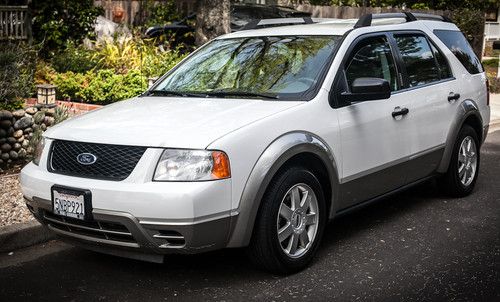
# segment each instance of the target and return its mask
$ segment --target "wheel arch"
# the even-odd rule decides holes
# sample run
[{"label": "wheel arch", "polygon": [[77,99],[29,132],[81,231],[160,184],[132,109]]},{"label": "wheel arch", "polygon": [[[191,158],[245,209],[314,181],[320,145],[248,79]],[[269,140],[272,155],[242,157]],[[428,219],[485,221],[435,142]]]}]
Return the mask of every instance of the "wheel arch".
[{"label": "wheel arch", "polygon": [[483,121],[476,102],[472,100],[468,99],[462,102],[459,107],[454,120],[451,126],[447,136],[445,149],[443,155],[441,162],[438,167],[437,172],[441,173],[445,173],[447,170],[451,159],[454,146],[459,133],[461,128],[466,124],[472,127],[476,132],[479,138],[480,144],[482,143],[484,138],[483,127]]},{"label": "wheel arch", "polygon": [[239,206],[237,211],[238,215],[231,221],[232,229],[228,242],[228,247],[238,247],[247,246],[250,241],[258,211],[260,207],[261,200],[269,184],[275,175],[281,170],[292,164],[301,164],[319,173],[318,177],[324,191],[326,186],[325,196],[329,210],[330,218],[335,211],[335,203],[336,199],[335,192],[338,192],[338,171],[335,159],[331,150],[326,143],[317,136],[311,133],[303,131],[296,131],[287,133],[274,140],[264,151],[259,158],[253,168],[248,178],[241,196]]}]

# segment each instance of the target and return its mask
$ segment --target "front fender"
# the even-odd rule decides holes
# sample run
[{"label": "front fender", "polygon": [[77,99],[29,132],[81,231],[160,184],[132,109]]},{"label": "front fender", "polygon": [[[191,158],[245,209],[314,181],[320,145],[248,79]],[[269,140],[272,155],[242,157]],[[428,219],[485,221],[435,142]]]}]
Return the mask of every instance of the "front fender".
[{"label": "front fender", "polygon": [[282,135],[271,143],[260,156],[253,168],[247,181],[240,199],[239,208],[237,209],[238,215],[234,216],[232,223],[232,230],[227,247],[239,247],[248,245],[250,241],[255,221],[262,198],[268,185],[279,169],[288,160],[294,156],[301,153],[312,153],[321,159],[328,172],[331,184],[332,192],[332,199],[331,203],[330,216],[335,212],[336,199],[334,193],[338,191],[338,171],[334,156],[327,144],[314,134],[300,131],[302,132],[292,132]]}]

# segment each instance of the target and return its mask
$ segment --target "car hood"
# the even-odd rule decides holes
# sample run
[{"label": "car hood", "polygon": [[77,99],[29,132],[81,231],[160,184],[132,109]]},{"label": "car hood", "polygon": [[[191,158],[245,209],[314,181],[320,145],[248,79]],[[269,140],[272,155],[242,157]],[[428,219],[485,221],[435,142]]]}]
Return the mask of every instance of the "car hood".
[{"label": "car hood", "polygon": [[44,136],[54,139],[112,144],[156,147],[205,148],[212,142],[228,133],[258,120],[303,103],[292,101],[269,101],[241,99],[217,99],[154,97],[141,97],[112,104],[102,108],[70,119],[47,130]]}]

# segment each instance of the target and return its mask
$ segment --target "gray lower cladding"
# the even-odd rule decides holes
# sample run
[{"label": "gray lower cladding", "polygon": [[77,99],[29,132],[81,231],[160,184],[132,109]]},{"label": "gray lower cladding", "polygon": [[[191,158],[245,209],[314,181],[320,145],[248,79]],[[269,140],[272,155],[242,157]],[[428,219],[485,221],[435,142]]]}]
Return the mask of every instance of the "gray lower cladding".
[{"label": "gray lower cladding", "polygon": [[162,262],[164,254],[178,253],[185,254],[192,254],[214,250],[226,247],[230,230],[231,222],[231,216],[217,218],[189,223],[170,223],[166,221],[141,221],[129,213],[98,209],[92,209],[93,221],[81,221],[52,214],[52,204],[50,200],[33,197],[33,199],[25,198],[26,204],[37,220],[59,236],[62,240],[78,246],[104,253],[154,262]]},{"label": "gray lower cladding", "polygon": [[339,211],[374,198],[388,193],[397,189],[419,181],[436,173],[436,170],[442,158],[444,150],[444,145],[442,145],[404,159],[390,163],[373,171],[369,171],[353,179],[339,185],[339,194],[340,206]]}]

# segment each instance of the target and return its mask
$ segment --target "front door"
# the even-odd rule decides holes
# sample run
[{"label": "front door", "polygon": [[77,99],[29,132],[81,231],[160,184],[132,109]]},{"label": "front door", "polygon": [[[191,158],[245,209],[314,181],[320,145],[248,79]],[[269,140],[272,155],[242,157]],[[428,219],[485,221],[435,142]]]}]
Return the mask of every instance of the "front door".
[{"label": "front door", "polygon": [[385,79],[390,83],[393,93],[389,99],[359,102],[338,105],[338,117],[341,136],[342,164],[341,190],[340,195],[341,207],[345,208],[388,192],[404,185],[406,174],[402,166],[407,160],[410,153],[409,137],[410,131],[407,115],[401,114],[410,104],[410,100],[397,93],[401,85],[398,71],[388,35],[383,34],[359,38],[353,45],[334,84],[334,94],[351,91],[351,86],[356,78],[368,77]]}]

